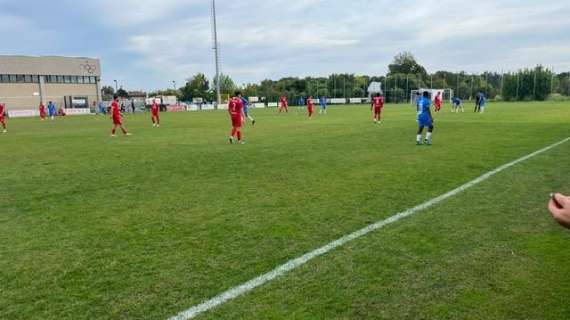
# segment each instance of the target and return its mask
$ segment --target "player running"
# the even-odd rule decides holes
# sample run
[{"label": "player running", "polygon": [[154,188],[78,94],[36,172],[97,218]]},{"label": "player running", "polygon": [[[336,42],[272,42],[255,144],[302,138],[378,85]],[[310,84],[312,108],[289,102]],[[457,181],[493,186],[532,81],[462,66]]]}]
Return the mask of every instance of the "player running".
[{"label": "player running", "polygon": [[284,109],[287,114],[288,112],[288,101],[286,96],[281,96],[280,99],[280,104],[278,113],[281,113]]},{"label": "player running", "polygon": [[229,112],[232,124],[232,128],[231,135],[229,139],[230,144],[238,143],[239,144],[245,144],[242,140],[242,133],[241,131],[244,118],[243,108],[244,108],[242,99],[241,92],[237,91],[234,97],[229,101],[228,106],[228,112]]},{"label": "player running", "polygon": [[50,119],[51,120],[53,121],[56,115],[56,107],[55,105],[51,100],[48,104],[48,112]]},{"label": "player running", "polygon": [[375,124],[380,124],[381,122],[381,113],[384,106],[384,98],[381,94],[377,93],[373,99],[371,105],[371,109],[373,109],[373,120]]},{"label": "player running", "polygon": [[307,99],[307,108],[309,119],[312,119],[314,112],[314,106],[312,96],[309,96]]},{"label": "player running", "polygon": [[45,105],[41,102],[40,101],[39,109],[40,117],[41,121],[44,121],[46,118],[46,109]]},{"label": "player running", "polygon": [[320,110],[319,113],[322,114],[327,114],[327,102],[326,97],[322,96],[319,99],[320,106]]},{"label": "player running", "polygon": [[131,135],[126,129],[123,124],[120,108],[118,101],[118,96],[114,95],[112,104],[111,105],[111,112],[112,114],[111,119],[113,120],[112,137],[116,137],[116,127],[120,127],[122,131],[125,136],[129,136]]},{"label": "player running", "polygon": [[452,101],[453,105],[452,106],[452,112],[456,112],[459,113],[459,109],[461,109],[461,112],[464,112],[463,104],[461,99],[457,97],[454,97]]},{"label": "player running", "polygon": [[153,125],[153,127],[155,127],[159,128],[160,126],[160,108],[159,104],[155,101],[153,101],[153,103],[151,107],[151,118]]},{"label": "player running", "polygon": [[2,126],[2,133],[7,133],[7,126],[5,118],[6,109],[5,104],[0,103],[0,123]]},{"label": "player running", "polygon": [[442,105],[442,99],[441,92],[438,92],[434,100],[435,112],[438,113],[441,111]]},{"label": "player running", "polygon": [[243,111],[245,118],[244,117],[244,122],[246,121],[245,119],[249,119],[251,122],[252,126],[254,126],[256,122],[256,121],[249,113],[249,102],[248,98],[243,97],[241,98],[243,105]]},{"label": "player running", "polygon": [[418,100],[417,107],[417,112],[418,130],[416,142],[417,146],[422,144],[422,138],[424,127],[428,127],[428,131],[426,135],[425,142],[426,145],[431,145],[431,139],[434,128],[433,119],[430,108],[431,106],[431,100],[429,97],[429,92],[425,91],[422,98]]}]

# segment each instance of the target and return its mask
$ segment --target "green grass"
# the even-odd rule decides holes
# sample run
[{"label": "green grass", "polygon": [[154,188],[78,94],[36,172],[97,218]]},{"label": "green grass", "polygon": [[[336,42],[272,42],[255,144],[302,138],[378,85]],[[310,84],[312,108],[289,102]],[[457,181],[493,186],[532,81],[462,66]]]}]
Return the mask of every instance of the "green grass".
[{"label": "green grass", "polygon": [[[245,128],[246,146],[228,146],[229,120],[225,112],[162,114],[163,128],[152,129],[147,115],[127,116],[125,121],[133,136],[109,138],[110,120],[105,117],[70,117],[51,122],[28,119],[10,119],[8,135],[1,135],[0,230],[0,319],[164,319],[354,230],[442,194],[490,170],[569,136],[570,107],[563,103],[490,104],[486,114],[437,114],[433,147],[415,147],[415,112],[410,106],[387,105],[384,124],[373,126],[368,107],[332,107],[327,115],[308,121],[302,114],[276,115],[274,110],[254,110],[259,125]],[[570,319],[570,233],[554,224],[544,208],[550,191],[570,192],[570,142],[505,172],[417,216],[394,224],[315,260],[277,280],[202,316],[208,319]]]}]

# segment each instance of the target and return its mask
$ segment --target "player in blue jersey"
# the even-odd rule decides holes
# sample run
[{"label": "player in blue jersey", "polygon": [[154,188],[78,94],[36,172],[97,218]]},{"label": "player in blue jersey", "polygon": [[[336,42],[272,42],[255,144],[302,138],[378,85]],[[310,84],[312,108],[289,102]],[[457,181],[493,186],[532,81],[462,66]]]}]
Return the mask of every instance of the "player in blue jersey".
[{"label": "player in blue jersey", "polygon": [[51,101],[50,100],[47,107],[48,109],[48,114],[51,120],[55,120],[54,119],[56,115],[56,108],[55,104]]},{"label": "player in blue jersey", "polygon": [[417,112],[418,130],[416,142],[417,146],[422,144],[422,137],[424,128],[428,126],[428,131],[426,135],[425,142],[426,145],[431,145],[431,139],[434,128],[433,122],[433,118],[431,114],[431,100],[428,92],[426,91],[420,99],[418,99],[417,106]]},{"label": "player in blue jersey", "polygon": [[320,110],[319,113],[322,114],[326,114],[327,112],[327,102],[326,97],[322,96],[319,99],[320,106]]},{"label": "player in blue jersey", "polygon": [[[250,120],[252,125],[255,125],[256,121],[255,120],[249,113],[249,103],[248,98],[244,97],[241,98],[243,105],[243,112],[246,118]],[[244,121],[245,123],[245,118]]]},{"label": "player in blue jersey", "polygon": [[452,101],[453,102],[452,111],[452,112],[456,112],[459,113],[460,108],[462,113],[463,111],[464,113],[464,107],[463,109],[462,101],[460,98],[456,97],[454,97]]},{"label": "player in blue jersey", "polygon": [[484,94],[482,93],[480,94],[479,103],[479,111],[480,113],[484,113],[486,105],[486,98]]}]

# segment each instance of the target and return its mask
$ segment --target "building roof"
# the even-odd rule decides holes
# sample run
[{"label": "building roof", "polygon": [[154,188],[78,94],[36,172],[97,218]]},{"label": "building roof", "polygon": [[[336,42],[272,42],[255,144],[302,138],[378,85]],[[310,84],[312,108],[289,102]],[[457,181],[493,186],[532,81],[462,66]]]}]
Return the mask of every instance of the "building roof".
[{"label": "building roof", "polygon": [[0,74],[13,74],[36,75],[56,75],[79,76],[101,76],[101,68],[99,59],[83,57],[44,56],[30,56],[8,55],[0,55]]}]

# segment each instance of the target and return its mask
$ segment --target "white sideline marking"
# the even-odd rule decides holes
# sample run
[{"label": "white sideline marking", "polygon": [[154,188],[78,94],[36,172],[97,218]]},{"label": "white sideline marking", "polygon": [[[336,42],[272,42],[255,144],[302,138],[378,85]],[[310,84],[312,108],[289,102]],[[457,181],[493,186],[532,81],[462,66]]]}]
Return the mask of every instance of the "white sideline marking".
[{"label": "white sideline marking", "polygon": [[348,235],[342,237],[326,245],[308,253],[302,256],[289,261],[266,273],[222,293],[217,296],[190,308],[169,319],[170,320],[186,320],[191,319],[220,305],[236,298],[282,275],[303,265],[316,257],[323,255],[351,241],[367,235],[371,232],[427,209],[472,187],[507,169],[527,160],[552,149],[570,140],[570,137],[504,165],[501,166],[457,188],[417,206],[370,225]]}]

